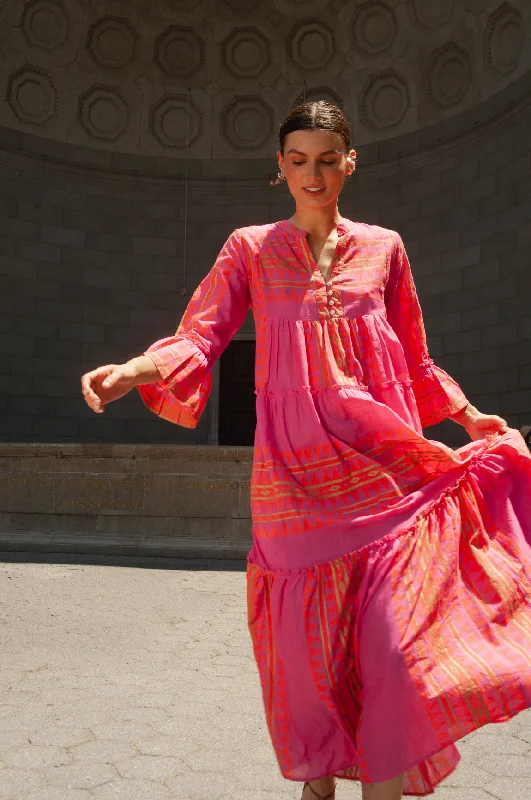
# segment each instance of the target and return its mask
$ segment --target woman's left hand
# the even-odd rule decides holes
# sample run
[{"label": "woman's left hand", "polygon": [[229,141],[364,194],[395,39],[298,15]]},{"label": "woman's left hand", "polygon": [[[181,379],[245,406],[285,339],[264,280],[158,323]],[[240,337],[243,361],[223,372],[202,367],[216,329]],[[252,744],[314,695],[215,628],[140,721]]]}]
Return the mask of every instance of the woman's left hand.
[{"label": "woman's left hand", "polygon": [[508,432],[508,425],[506,420],[497,415],[484,414],[480,412],[470,404],[466,409],[459,413],[457,421],[464,427],[472,440],[477,440],[482,439],[489,435]]}]

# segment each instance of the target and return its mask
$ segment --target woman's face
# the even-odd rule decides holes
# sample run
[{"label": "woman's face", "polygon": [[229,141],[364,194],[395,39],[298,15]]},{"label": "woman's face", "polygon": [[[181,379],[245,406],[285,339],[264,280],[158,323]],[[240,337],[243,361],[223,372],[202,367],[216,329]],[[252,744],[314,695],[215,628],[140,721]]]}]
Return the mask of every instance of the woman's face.
[{"label": "woman's face", "polygon": [[351,174],[355,167],[356,151],[351,149],[347,154],[344,140],[339,133],[321,129],[293,131],[286,136],[284,143],[284,156],[278,151],[277,157],[281,173],[285,175],[289,190],[299,208],[303,207],[314,210],[335,203],[342,189],[346,177]]}]

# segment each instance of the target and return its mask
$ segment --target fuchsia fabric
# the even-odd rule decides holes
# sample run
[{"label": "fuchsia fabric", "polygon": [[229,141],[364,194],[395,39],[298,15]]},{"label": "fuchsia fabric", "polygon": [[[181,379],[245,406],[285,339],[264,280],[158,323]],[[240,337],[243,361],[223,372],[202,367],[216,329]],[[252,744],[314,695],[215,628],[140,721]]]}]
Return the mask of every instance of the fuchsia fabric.
[{"label": "fuchsia fabric", "polygon": [[253,543],[247,566],[248,622],[262,688],[266,720],[282,775],[299,782],[329,775],[367,782],[383,781],[405,772],[405,795],[426,795],[454,769],[460,757],[454,743],[483,724],[506,720],[531,704],[531,457],[519,432],[513,429],[455,450],[423,436],[423,428],[456,413],[468,403],[456,382],[430,360],[421,313],[406,252],[397,232],[342,218],[329,282],[325,282],[307,244],[306,233],[287,221],[238,229],[229,237],[211,271],[195,290],[175,335],[157,341],[146,351],[161,372],[160,382],[137,387],[146,406],[163,418],[188,428],[196,427],[211,390],[211,368],[252,308],[256,325],[256,427],[251,492]]}]

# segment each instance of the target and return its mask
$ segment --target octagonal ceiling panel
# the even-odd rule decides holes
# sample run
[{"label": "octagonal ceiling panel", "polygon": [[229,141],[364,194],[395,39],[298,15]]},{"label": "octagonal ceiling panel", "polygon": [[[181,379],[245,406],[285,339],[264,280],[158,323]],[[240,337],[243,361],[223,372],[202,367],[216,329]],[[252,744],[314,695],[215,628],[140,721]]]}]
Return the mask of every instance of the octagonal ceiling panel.
[{"label": "octagonal ceiling panel", "polygon": [[136,46],[137,34],[127,19],[110,16],[105,16],[90,27],[87,39],[87,49],[97,65],[115,70],[119,70],[134,59]]},{"label": "octagonal ceiling panel", "polygon": [[156,38],[154,52],[154,60],[165,75],[171,78],[183,78],[190,77],[200,69],[204,62],[205,45],[203,40],[193,28],[182,26],[170,26]]},{"label": "octagonal ceiling panel", "polygon": [[129,119],[129,108],[126,100],[120,91],[114,87],[103,85],[94,85],[84,92],[79,99],[78,119],[85,131],[92,137],[111,141],[115,141],[127,131]]},{"label": "octagonal ceiling panel", "polygon": [[301,70],[324,70],[332,59],[336,48],[334,32],[326,23],[317,19],[299,21],[293,28],[289,34],[286,41],[288,56],[291,62]]},{"label": "octagonal ceiling panel", "polygon": [[389,50],[397,34],[398,28],[396,16],[392,8],[379,0],[369,0],[357,9],[352,19],[350,28],[352,44],[363,55],[370,57],[380,54]]},{"label": "octagonal ceiling panel", "polygon": [[273,126],[273,111],[259,96],[238,96],[225,107],[221,114],[221,135],[235,150],[253,150],[261,147],[271,135]]},{"label": "octagonal ceiling panel", "polygon": [[266,68],[270,62],[271,55],[269,42],[266,38],[258,29],[251,27],[235,28],[222,43],[222,64],[234,78],[244,77],[258,77]]},{"label": "octagonal ceiling panel", "polygon": [[43,125],[56,115],[58,106],[58,91],[49,72],[33,66],[21,68],[11,75],[8,81],[7,94],[8,101],[16,117],[19,121],[37,125]]},{"label": "octagonal ceiling panel", "polygon": [[526,39],[524,23],[521,13],[507,3],[505,3],[491,15],[488,21],[485,40],[485,51],[487,63],[492,72],[502,77],[507,76],[519,66]]},{"label": "octagonal ceiling panel", "polygon": [[249,12],[254,10],[261,4],[261,0],[225,0],[225,2],[230,9],[236,12]]},{"label": "octagonal ceiling panel", "polygon": [[431,103],[444,109],[462,102],[471,84],[471,66],[467,52],[454,43],[449,43],[434,52],[429,61],[425,74],[425,82],[426,96]]},{"label": "octagonal ceiling panel", "polygon": [[[526,0],[461,0],[360,0],[350,4],[335,0],[222,0],[208,3],[197,0],[103,0],[23,0],[19,3],[0,1],[1,65],[5,76],[3,104],[11,126],[46,138],[126,152],[182,158],[185,122],[195,157],[263,157],[274,139],[273,130],[296,99],[328,99],[346,108],[360,145],[411,132],[454,116],[504,90],[531,68],[531,8]],[[182,105],[190,90],[190,116]]]},{"label": "octagonal ceiling panel", "polygon": [[152,134],[163,147],[178,148],[182,149],[195,143],[201,135],[203,128],[203,115],[198,105],[192,101],[185,95],[178,95],[166,94],[151,107],[150,114],[150,129]]},{"label": "octagonal ceiling panel", "polygon": [[408,110],[410,102],[407,82],[399,73],[388,70],[381,73],[371,76],[362,90],[360,100],[360,118],[367,128],[375,132],[398,127],[398,126]]},{"label": "octagonal ceiling panel", "polygon": [[31,0],[24,7],[20,24],[21,29],[29,45],[46,53],[52,53],[65,45],[68,38],[70,25],[65,7],[57,0]]},{"label": "octagonal ceiling panel", "polygon": [[418,24],[427,29],[435,29],[449,22],[453,12],[455,0],[409,0],[410,9],[415,20]]},{"label": "octagonal ceiling panel", "polygon": [[194,11],[202,4],[203,0],[165,0],[166,5],[168,11],[187,12]]},{"label": "octagonal ceiling panel", "polygon": [[342,108],[344,105],[343,99],[334,90],[327,86],[317,86],[313,87],[307,88],[304,92],[300,92],[294,100],[292,104],[293,105],[306,101],[312,101],[323,100],[337,105]]}]

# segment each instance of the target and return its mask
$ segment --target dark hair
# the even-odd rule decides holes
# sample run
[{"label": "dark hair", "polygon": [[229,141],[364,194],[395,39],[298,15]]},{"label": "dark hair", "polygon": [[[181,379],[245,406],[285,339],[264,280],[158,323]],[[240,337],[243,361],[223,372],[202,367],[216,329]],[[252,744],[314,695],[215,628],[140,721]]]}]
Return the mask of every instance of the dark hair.
[{"label": "dark hair", "polygon": [[291,132],[298,130],[312,130],[321,129],[328,130],[338,133],[344,140],[347,153],[351,150],[351,132],[349,123],[342,109],[332,103],[322,100],[298,103],[290,110],[281,125],[279,131],[280,152],[284,155],[284,142],[287,135]]}]

